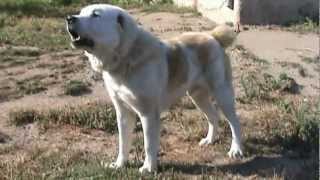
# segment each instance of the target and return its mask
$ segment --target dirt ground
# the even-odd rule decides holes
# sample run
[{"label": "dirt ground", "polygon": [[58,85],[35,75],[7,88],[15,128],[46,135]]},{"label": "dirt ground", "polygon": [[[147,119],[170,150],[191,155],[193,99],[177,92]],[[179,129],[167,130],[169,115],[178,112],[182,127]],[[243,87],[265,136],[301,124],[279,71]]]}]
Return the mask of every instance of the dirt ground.
[{"label": "dirt ground", "polygon": [[[101,154],[110,160],[116,158],[117,146],[117,134],[106,133],[101,130],[84,128],[71,125],[59,125],[43,131],[36,122],[27,124],[23,126],[15,126],[9,123],[9,112],[15,109],[26,108],[43,109],[83,104],[100,101],[110,102],[101,78],[91,71],[89,65],[81,51],[77,50],[67,50],[56,52],[42,51],[41,47],[36,47],[32,50],[28,47],[13,47],[9,44],[4,43],[0,48],[0,53],[7,55],[14,59],[21,59],[24,63],[12,63],[11,59],[0,63],[0,147],[9,149],[0,153],[0,161],[4,162],[17,161],[27,161],[30,157],[30,151],[36,147],[50,152],[63,148],[67,151],[84,151],[88,153]],[[281,115],[276,105],[268,102],[256,101],[252,103],[243,103],[237,98],[237,112],[242,125],[246,156],[241,160],[229,160],[226,154],[230,145],[231,135],[225,121],[221,120],[217,141],[214,145],[206,147],[199,147],[198,142],[206,133],[206,122],[200,113],[184,98],[177,108],[171,110],[176,116],[164,114],[161,136],[160,164],[173,169],[182,174],[184,178],[201,178],[204,170],[208,175],[225,179],[314,179],[318,163],[314,161],[315,157],[297,155],[295,151],[282,151],[277,143],[262,141],[272,132],[272,127],[277,125]],[[240,33],[234,45],[227,50],[232,62],[235,90],[238,98],[245,96],[240,78],[251,73],[257,74],[268,73],[276,77],[285,72],[289,76],[294,79],[301,89],[299,94],[286,94],[281,97],[294,102],[308,101],[312,102],[318,99],[320,86],[319,81],[319,45],[319,36],[311,33],[303,34],[276,29],[249,27],[249,29]],[[140,24],[146,29],[161,38],[169,38],[188,31],[209,31],[216,25],[206,19],[190,13],[179,14],[158,12],[148,13],[137,10],[130,10]],[[72,79],[78,79],[90,82],[91,92],[80,96],[68,96],[63,93],[63,86],[65,82]],[[142,159],[142,150],[140,146],[131,153],[132,158]],[[36,86],[31,92],[27,91],[30,84]],[[24,48],[35,53],[23,53]],[[253,56],[260,62],[251,61]],[[141,138],[142,133],[138,131],[137,136]]]},{"label": "dirt ground", "polygon": [[[306,96],[310,95],[315,96],[319,95],[319,72],[313,63],[303,62],[302,59],[305,58],[313,58],[319,55],[319,36],[315,34],[299,34],[291,32],[287,32],[276,30],[252,30],[244,32],[239,35],[237,43],[242,45],[259,57],[267,60],[271,62],[271,67],[267,72],[274,74],[278,74],[284,71],[290,76],[297,80],[301,86],[305,86],[302,90],[302,95]],[[304,68],[309,75],[306,77],[301,76],[299,73],[299,67]]]}]

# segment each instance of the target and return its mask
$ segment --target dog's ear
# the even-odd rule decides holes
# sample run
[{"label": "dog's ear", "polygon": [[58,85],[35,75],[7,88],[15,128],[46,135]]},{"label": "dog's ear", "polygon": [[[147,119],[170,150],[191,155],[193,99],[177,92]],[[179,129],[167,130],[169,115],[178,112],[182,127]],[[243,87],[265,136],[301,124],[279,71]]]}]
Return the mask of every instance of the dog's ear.
[{"label": "dog's ear", "polygon": [[122,14],[119,14],[117,18],[117,21],[120,26],[121,30],[125,29],[124,28],[124,19],[125,19]]}]

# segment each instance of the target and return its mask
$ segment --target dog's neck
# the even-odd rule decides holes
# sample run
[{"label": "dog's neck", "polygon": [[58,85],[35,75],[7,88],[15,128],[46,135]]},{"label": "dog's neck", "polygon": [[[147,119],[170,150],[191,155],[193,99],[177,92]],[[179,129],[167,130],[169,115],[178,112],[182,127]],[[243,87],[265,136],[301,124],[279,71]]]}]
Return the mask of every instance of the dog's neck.
[{"label": "dog's neck", "polygon": [[[124,78],[129,76],[132,71],[130,71],[136,67],[141,65],[152,60],[157,60],[153,57],[159,57],[159,55],[153,53],[156,52],[161,52],[163,44],[160,40],[153,36],[148,32],[147,32],[141,28],[137,28],[139,29],[135,36],[129,38],[121,41],[125,43],[119,45],[112,53],[108,53],[100,50],[101,54],[96,54],[96,55],[103,65],[102,71],[107,71],[111,75],[115,77]],[[145,48],[146,47],[157,49],[156,51],[146,51]]]}]

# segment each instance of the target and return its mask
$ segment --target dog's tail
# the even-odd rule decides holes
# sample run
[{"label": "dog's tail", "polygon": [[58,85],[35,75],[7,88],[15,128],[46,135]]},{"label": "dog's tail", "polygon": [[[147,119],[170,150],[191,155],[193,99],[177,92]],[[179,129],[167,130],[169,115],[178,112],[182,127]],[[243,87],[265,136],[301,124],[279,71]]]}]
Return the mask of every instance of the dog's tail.
[{"label": "dog's tail", "polygon": [[225,48],[231,45],[235,39],[237,35],[233,30],[232,28],[226,25],[218,25],[211,33],[211,35],[219,42],[221,46]]}]

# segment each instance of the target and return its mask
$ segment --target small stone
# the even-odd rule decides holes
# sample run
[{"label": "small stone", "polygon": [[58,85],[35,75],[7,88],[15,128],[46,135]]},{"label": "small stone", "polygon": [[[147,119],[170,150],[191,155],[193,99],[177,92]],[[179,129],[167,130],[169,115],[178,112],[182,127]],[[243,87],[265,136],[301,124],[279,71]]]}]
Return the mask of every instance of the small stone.
[{"label": "small stone", "polygon": [[287,92],[293,94],[299,94],[300,92],[300,88],[302,87],[298,84],[297,83],[293,78],[288,77],[286,80],[284,80],[280,90],[282,91],[280,92]]},{"label": "small stone", "polygon": [[299,73],[302,77],[306,77],[307,76],[306,72],[304,68],[300,67],[299,69]]}]

